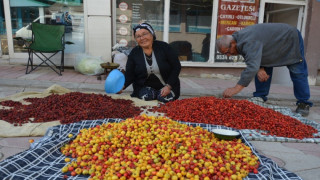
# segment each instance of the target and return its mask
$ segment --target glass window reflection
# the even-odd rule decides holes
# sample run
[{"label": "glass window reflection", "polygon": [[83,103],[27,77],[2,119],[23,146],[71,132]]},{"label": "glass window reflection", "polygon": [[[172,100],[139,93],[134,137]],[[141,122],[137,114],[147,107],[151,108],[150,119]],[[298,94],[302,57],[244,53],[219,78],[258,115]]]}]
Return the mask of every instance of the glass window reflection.
[{"label": "glass window reflection", "polygon": [[130,48],[136,46],[136,42],[133,40],[132,33],[132,28],[137,25],[143,22],[147,22],[151,24],[155,31],[158,40],[162,40],[163,38],[164,11],[164,0],[148,0],[150,1],[142,0],[117,0],[116,3],[116,42],[120,45],[124,47]]},{"label": "glass window reflection", "polygon": [[65,40],[73,42],[74,44],[66,46],[65,53],[77,53],[85,51],[84,26],[83,4],[83,0],[10,0],[11,19],[14,48],[14,52],[27,52],[25,48],[23,43],[21,43],[21,39],[31,39],[32,34],[30,24],[33,22],[37,22],[47,24],[61,24],[65,25]]},{"label": "glass window reflection", "polygon": [[8,44],[7,37],[6,26],[5,22],[4,11],[3,0],[0,0],[0,38],[1,42],[0,47],[1,47],[0,52],[0,56],[2,55],[6,55],[10,54],[8,52]]},{"label": "glass window reflection", "polygon": [[209,58],[210,40],[211,32],[212,10],[213,6],[212,1],[186,0],[171,0],[170,9],[170,21],[169,38],[169,42],[177,52],[179,56],[180,61],[207,62]]}]

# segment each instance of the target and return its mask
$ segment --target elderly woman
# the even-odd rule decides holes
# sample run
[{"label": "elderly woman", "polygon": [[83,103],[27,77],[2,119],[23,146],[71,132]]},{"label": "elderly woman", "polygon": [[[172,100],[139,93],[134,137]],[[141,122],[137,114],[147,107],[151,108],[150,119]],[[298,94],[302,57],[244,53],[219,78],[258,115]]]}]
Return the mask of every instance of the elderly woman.
[{"label": "elderly woman", "polygon": [[131,52],[128,57],[125,74],[125,84],[123,89],[127,88],[129,85],[133,84],[133,90],[132,97],[137,97],[144,100],[157,100],[165,103],[179,98],[180,94],[180,83],[179,76],[181,68],[181,65],[177,55],[173,49],[166,43],[161,41],[157,41],[155,33],[152,27],[147,23],[142,23],[133,28],[134,37],[138,44]]}]

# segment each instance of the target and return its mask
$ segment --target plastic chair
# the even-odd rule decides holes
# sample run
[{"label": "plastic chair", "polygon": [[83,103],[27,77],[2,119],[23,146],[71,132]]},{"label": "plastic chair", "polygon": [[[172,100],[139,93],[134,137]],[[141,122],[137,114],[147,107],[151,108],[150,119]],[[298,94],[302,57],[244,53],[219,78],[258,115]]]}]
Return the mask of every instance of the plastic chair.
[{"label": "plastic chair", "polygon": [[[28,74],[40,66],[44,64],[49,67],[58,74],[62,76],[61,72],[64,71],[64,60],[65,38],[65,29],[64,25],[52,25],[37,23],[32,23],[32,37],[31,44],[27,47],[29,56],[27,65],[26,74]],[[54,63],[52,62],[51,58],[60,52],[61,50],[61,62],[59,67]],[[34,67],[33,62],[33,54],[37,56],[42,62],[38,65]],[[50,54],[44,54],[48,52]],[[29,66],[31,68],[29,71]]]}]

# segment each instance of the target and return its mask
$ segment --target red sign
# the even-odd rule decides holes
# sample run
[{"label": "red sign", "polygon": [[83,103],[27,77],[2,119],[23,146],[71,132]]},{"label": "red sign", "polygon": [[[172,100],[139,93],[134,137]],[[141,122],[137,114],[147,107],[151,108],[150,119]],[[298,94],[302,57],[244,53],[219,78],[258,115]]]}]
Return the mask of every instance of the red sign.
[{"label": "red sign", "polygon": [[233,32],[238,31],[248,26],[253,25],[258,23],[259,7],[259,0],[220,0],[219,2],[218,19],[217,34],[217,38],[218,38],[223,35],[231,35]]},{"label": "red sign", "polygon": [[124,11],[128,9],[128,4],[125,2],[121,2],[119,5],[119,9],[122,11]]}]

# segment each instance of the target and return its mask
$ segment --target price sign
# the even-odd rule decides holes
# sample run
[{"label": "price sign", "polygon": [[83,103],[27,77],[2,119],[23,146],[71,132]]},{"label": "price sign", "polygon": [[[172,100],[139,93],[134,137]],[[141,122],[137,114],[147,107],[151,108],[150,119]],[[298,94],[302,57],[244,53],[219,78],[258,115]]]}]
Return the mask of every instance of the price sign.
[{"label": "price sign", "polygon": [[120,15],[119,17],[119,21],[122,23],[126,23],[128,21],[128,17],[125,15]]},{"label": "price sign", "polygon": [[128,4],[125,2],[121,2],[119,5],[119,9],[122,11],[124,11],[128,9]]}]

